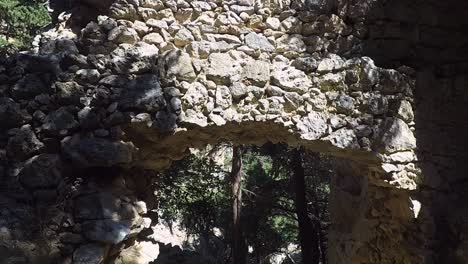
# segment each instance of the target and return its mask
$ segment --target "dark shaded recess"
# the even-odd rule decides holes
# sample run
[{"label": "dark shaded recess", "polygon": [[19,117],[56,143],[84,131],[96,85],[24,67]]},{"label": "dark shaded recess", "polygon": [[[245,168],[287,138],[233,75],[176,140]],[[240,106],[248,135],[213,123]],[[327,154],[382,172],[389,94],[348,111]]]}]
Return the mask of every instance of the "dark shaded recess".
[{"label": "dark shaded recess", "polygon": [[98,15],[104,15],[108,14],[109,9],[110,5],[115,1],[113,0],[50,0],[50,6],[54,11],[52,15],[53,19],[56,21],[60,13],[65,12],[72,12],[72,20],[73,26],[83,27],[89,22],[96,19]]},{"label": "dark shaded recess", "polygon": [[[432,0],[416,0],[412,1],[398,0],[382,0],[374,1],[354,0],[359,3],[370,2],[365,23],[369,28],[368,35],[363,48],[364,54],[373,58],[379,65],[409,65],[422,68],[428,64],[436,65],[458,63],[462,63],[468,61],[468,21],[467,17],[468,11],[468,2],[459,0],[436,1]],[[348,18],[355,22],[360,18]]]},{"label": "dark shaded recess", "polygon": [[[419,224],[425,236],[421,244],[417,245],[424,254],[425,264],[452,263],[468,263],[467,249],[468,215],[468,144],[468,56],[468,2],[459,0],[438,1],[434,0],[381,0],[375,1],[355,0],[355,5],[369,3],[364,22],[369,28],[361,54],[373,58],[380,67],[397,68],[404,64],[415,68],[416,87],[414,104],[417,141],[421,167],[425,176],[420,189],[417,194],[423,203]],[[357,22],[358,18],[347,17],[347,21]]]}]

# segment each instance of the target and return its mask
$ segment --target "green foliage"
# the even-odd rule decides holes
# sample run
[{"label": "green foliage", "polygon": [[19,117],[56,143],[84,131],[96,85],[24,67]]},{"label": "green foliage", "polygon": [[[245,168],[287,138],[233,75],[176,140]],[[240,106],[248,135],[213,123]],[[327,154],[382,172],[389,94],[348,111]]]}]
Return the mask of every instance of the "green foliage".
[{"label": "green foliage", "polygon": [[[299,234],[296,214],[294,186],[291,179],[292,171],[290,164],[291,154],[285,146],[277,145],[271,145],[262,147],[248,147],[246,152],[243,156],[243,168],[244,178],[242,186],[243,191],[241,221],[245,240],[254,250],[249,257],[259,263],[272,253],[277,252],[291,244],[298,244]],[[162,210],[162,218],[168,221],[175,220],[181,220],[189,233],[205,236],[211,233],[212,228],[217,227],[224,231],[225,245],[230,243],[232,212],[231,204],[230,167],[230,157],[225,157],[224,164],[215,164],[209,157],[208,153],[201,151],[196,154],[175,163],[163,176],[160,183],[160,206]],[[329,220],[328,205],[328,198],[330,191],[329,185],[332,174],[332,159],[319,154],[305,153],[303,162],[309,206],[308,210],[314,223],[320,226],[324,239]]]},{"label": "green foliage", "polygon": [[164,175],[161,183],[160,206],[164,208],[162,218],[168,221],[172,221],[181,219],[188,232],[194,234],[199,234],[209,232],[213,227],[220,226],[221,215],[227,213],[229,201],[229,193],[225,190],[226,186],[224,179],[227,172],[207,158],[192,155],[174,164]]},{"label": "green foliage", "polygon": [[244,157],[244,167],[246,175],[243,218],[249,225],[245,225],[245,233],[250,245],[254,248],[255,253],[259,259],[279,249],[297,241],[297,223],[294,213],[294,202],[288,191],[289,179],[290,176],[286,166],[282,166],[279,162],[270,155],[263,153],[258,149],[252,148]]},{"label": "green foliage", "polygon": [[51,18],[47,10],[46,5],[44,0],[0,0],[0,40],[0,49],[4,49],[8,46],[12,46],[19,49],[23,49],[28,47],[37,31],[43,28],[51,23]]}]

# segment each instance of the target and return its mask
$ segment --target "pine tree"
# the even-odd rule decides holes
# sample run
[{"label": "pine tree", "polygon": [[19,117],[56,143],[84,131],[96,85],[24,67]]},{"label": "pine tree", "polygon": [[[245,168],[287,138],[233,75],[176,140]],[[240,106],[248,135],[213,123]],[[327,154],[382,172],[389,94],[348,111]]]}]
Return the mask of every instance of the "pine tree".
[{"label": "pine tree", "polygon": [[0,0],[0,49],[5,49],[9,47],[13,47],[16,49],[25,49],[29,47],[34,36],[38,30],[42,29],[51,23],[51,18],[48,12],[46,0]]}]

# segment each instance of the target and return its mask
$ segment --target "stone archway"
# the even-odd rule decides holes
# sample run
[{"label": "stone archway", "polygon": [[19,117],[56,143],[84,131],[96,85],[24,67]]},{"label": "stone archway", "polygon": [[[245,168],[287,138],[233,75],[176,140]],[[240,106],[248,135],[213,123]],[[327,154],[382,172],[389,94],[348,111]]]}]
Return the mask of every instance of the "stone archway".
[{"label": "stone archway", "polygon": [[[117,255],[123,244],[128,246],[148,223],[141,185],[150,184],[152,172],[166,168],[171,161],[182,158],[189,147],[198,147],[224,140],[246,144],[261,144],[267,141],[281,142],[347,159],[335,180],[332,206],[333,222],[330,252],[330,263],[420,263],[422,257],[418,250],[417,219],[420,205],[413,196],[422,175],[416,165],[413,106],[414,76],[412,68],[386,69],[377,67],[370,58],[355,53],[364,25],[347,25],[343,18],[324,9],[296,3],[279,5],[277,1],[182,1],[178,4],[174,1],[119,1],[111,6],[111,17],[101,17],[84,28],[80,37],[72,41],[57,38],[47,47],[58,56],[24,56],[11,64],[11,83],[3,93],[0,115],[5,122],[1,126],[6,148],[7,171],[38,199],[59,197],[66,207],[67,226],[54,227],[51,232],[61,239],[56,245],[62,255],[74,264],[109,261],[110,256]],[[119,168],[111,177],[105,178],[108,170],[90,175],[97,168]],[[63,176],[89,179],[84,183],[66,181]],[[52,191],[59,186],[71,192],[60,196]],[[38,61],[57,66],[39,71]]]}]

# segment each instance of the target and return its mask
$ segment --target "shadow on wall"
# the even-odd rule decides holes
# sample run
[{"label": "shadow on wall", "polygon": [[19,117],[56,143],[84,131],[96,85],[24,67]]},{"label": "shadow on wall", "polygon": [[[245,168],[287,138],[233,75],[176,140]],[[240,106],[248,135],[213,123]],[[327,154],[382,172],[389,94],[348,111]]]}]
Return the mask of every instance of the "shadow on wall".
[{"label": "shadow on wall", "polygon": [[50,0],[49,3],[50,8],[53,10],[52,16],[55,21],[62,12],[72,13],[73,20],[76,24],[73,26],[83,27],[89,22],[96,19],[98,15],[104,15],[108,13],[110,5],[116,0]]},{"label": "shadow on wall", "polygon": [[[445,1],[425,0],[410,1],[404,0],[384,1],[354,0],[347,10],[348,18],[355,24],[362,22],[369,27],[362,51],[363,55],[372,57],[380,67],[397,68],[402,65],[408,65],[415,68],[416,88],[413,105],[415,112],[415,131],[418,147],[420,166],[424,177],[417,194],[423,205],[422,214],[418,220],[423,235],[420,249],[426,263],[468,263],[468,177],[468,141],[465,137],[468,133],[468,50],[468,2],[452,0]],[[367,13],[365,20],[359,19],[359,12]]]}]

